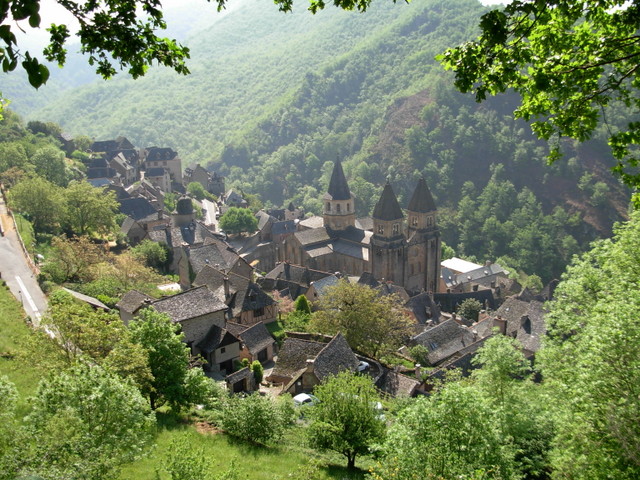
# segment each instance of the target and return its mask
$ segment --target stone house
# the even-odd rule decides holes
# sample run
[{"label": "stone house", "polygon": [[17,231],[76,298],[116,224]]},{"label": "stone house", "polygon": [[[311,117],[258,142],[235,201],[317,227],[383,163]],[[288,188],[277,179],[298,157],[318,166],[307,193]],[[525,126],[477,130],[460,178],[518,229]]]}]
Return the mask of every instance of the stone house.
[{"label": "stone house", "polygon": [[172,190],[172,183],[171,179],[170,172],[167,168],[155,167],[153,168],[148,168],[144,173],[144,178],[153,185],[160,189],[165,193],[170,193]]},{"label": "stone house", "polygon": [[116,305],[116,307],[119,311],[120,317],[124,324],[127,326],[141,308],[148,307],[154,299],[151,297],[137,290],[131,290],[124,295]]},{"label": "stone house", "polygon": [[171,183],[183,184],[182,167],[182,161],[176,152],[170,148],[148,147],[144,152],[144,161],[146,170],[157,168],[162,168],[168,170]]},{"label": "stone house", "polygon": [[241,342],[240,360],[247,358],[248,362],[259,361],[262,365],[273,360],[275,351],[275,341],[265,326],[262,322],[249,326],[231,322],[227,322],[226,326],[227,330],[233,333]]},{"label": "stone house", "polygon": [[356,371],[359,361],[342,335],[338,333],[327,343],[291,337],[286,338],[279,352],[277,361],[272,373],[266,380],[283,384],[283,393],[289,393],[293,395],[300,393],[312,391],[314,387],[332,375],[335,375],[344,370]]}]

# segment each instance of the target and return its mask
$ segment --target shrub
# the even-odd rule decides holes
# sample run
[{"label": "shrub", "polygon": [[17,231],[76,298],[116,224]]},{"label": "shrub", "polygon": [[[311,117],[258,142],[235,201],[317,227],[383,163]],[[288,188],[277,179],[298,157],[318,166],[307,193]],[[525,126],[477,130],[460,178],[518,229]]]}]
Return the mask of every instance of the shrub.
[{"label": "shrub", "polygon": [[258,394],[253,394],[245,397],[241,396],[232,396],[227,398],[220,413],[219,421],[220,425],[228,434],[253,443],[266,444],[270,441],[279,439],[283,435],[286,421],[283,417],[284,412],[271,400]]}]

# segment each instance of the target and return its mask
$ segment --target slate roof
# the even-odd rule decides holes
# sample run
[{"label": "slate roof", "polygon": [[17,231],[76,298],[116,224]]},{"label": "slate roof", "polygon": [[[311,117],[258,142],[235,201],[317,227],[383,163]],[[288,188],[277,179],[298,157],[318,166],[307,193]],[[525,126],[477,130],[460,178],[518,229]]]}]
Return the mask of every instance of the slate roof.
[{"label": "slate roof", "polygon": [[499,316],[503,319],[507,321],[506,334],[512,336],[521,342],[524,349],[530,352],[536,352],[540,347],[541,338],[546,334],[546,326],[544,320],[544,312],[543,304],[538,301],[525,302],[512,297],[510,297],[495,311],[495,317]]},{"label": "slate roof", "polygon": [[463,376],[469,375],[471,371],[480,368],[473,364],[472,361],[479,349],[483,347],[487,339],[491,337],[490,335],[481,339],[462,349],[452,356],[439,366],[439,368],[429,374],[429,378],[434,379],[441,379],[445,377],[447,371],[453,369],[460,369]]},{"label": "slate roof", "polygon": [[134,198],[125,198],[120,201],[120,206],[119,211],[135,220],[140,220],[152,214],[158,214],[156,209],[145,197],[136,197]]},{"label": "slate roof", "polygon": [[482,290],[460,293],[434,293],[434,301],[440,306],[441,311],[450,312],[454,312],[459,304],[468,298],[472,298],[477,300],[484,306],[486,302],[491,309],[495,309],[496,303],[491,289],[482,289]]},{"label": "slate roof", "polygon": [[425,213],[435,211],[436,207],[433,198],[424,178],[421,178],[418,183],[409,202],[407,209],[409,211],[419,213]]},{"label": "slate roof", "polygon": [[415,343],[425,346],[429,351],[428,358],[431,365],[435,365],[449,357],[474,342],[474,334],[466,328],[460,325],[455,320],[450,319],[428,329],[412,338]]},{"label": "slate roof", "polygon": [[262,322],[257,323],[250,327],[230,322],[227,322],[226,329],[240,339],[252,355],[256,355],[263,350],[276,342]]},{"label": "slate roof", "polygon": [[379,220],[388,221],[403,219],[404,215],[397,200],[397,198],[388,180],[385,185],[380,198],[376,204],[373,211],[372,217]]},{"label": "slate roof", "polygon": [[204,243],[205,239],[215,236],[198,222],[192,222],[190,225],[181,227],[163,228],[149,232],[149,236],[154,242],[165,243],[172,248],[185,244],[192,246],[189,252],[197,248],[193,245],[199,245]]},{"label": "slate roof", "polygon": [[211,240],[201,246],[191,248],[189,254],[189,259],[194,272],[199,272],[207,265],[220,270],[230,270],[240,257],[236,251],[226,243],[215,238],[211,238]]},{"label": "slate roof", "polygon": [[148,147],[147,150],[146,161],[155,161],[172,160],[177,156],[177,152],[174,151],[170,148]]},{"label": "slate roof", "polygon": [[239,339],[226,329],[213,324],[202,340],[196,344],[196,347],[203,352],[209,354],[216,349],[235,343],[239,343]]},{"label": "slate roof", "polygon": [[323,227],[324,223],[324,218],[321,216],[312,216],[310,217],[300,221],[299,224],[302,228],[303,227],[310,229],[320,228]]},{"label": "slate roof", "polygon": [[339,279],[336,275],[332,274],[311,283],[320,297],[323,294],[327,287],[333,286],[339,283]]},{"label": "slate roof", "polygon": [[157,311],[168,314],[171,318],[173,322],[178,322],[220,311],[226,311],[228,307],[221,301],[205,286],[200,286],[175,295],[157,300],[151,304]]},{"label": "slate roof", "polygon": [[[274,304],[276,302],[268,295],[256,284],[247,280],[246,287],[238,285],[236,292],[232,296],[228,304],[232,310],[232,314],[234,317],[239,316],[242,311],[251,311],[266,307]],[[239,276],[236,276],[237,279],[243,279]]]},{"label": "slate roof", "polygon": [[319,352],[314,361],[314,372],[316,376],[320,381],[324,381],[328,377],[336,374],[344,370],[348,370],[355,371],[358,364],[358,360],[345,339],[341,333],[337,333],[331,341]]},{"label": "slate roof", "polygon": [[302,369],[306,368],[308,359],[315,359],[320,352],[328,344],[290,337],[286,337],[278,354],[278,359],[273,371],[273,376],[286,377],[291,378]]},{"label": "slate roof", "polygon": [[434,325],[440,322],[440,310],[429,293],[424,292],[411,298],[405,305],[408,308],[412,311],[419,324],[426,324],[428,320],[433,320]]},{"label": "slate roof", "polygon": [[137,290],[131,290],[125,294],[116,305],[119,310],[124,311],[130,313],[135,313],[137,309],[144,305],[146,303],[150,304],[153,300],[153,298]]},{"label": "slate roof", "polygon": [[99,300],[95,298],[67,288],[63,286],[63,289],[77,299],[88,304],[94,308],[99,308],[105,311],[109,311],[111,309],[104,304],[104,303]]},{"label": "slate roof", "polygon": [[373,218],[371,217],[362,217],[364,218],[360,218],[356,219],[355,223],[355,227],[364,230],[372,231],[373,229]]},{"label": "slate roof", "polygon": [[258,220],[258,230],[262,230],[269,222],[273,223],[277,220],[274,217],[270,215],[266,212],[262,210],[261,210],[256,213],[256,216]]},{"label": "slate roof", "polygon": [[410,397],[414,395],[416,390],[420,384],[416,379],[406,376],[392,370],[386,370],[375,385],[384,392],[395,397],[400,396],[406,396]]},{"label": "slate roof", "polygon": [[331,237],[326,227],[320,227],[322,228],[317,228],[296,232],[295,236],[302,246],[306,246],[311,245],[318,243],[327,242],[331,240]]},{"label": "slate roof", "polygon": [[282,235],[296,232],[296,224],[295,220],[289,220],[287,221],[281,221],[273,223],[272,231],[272,235]]},{"label": "slate roof", "polygon": [[246,379],[253,377],[253,372],[249,367],[245,367],[225,377],[225,382],[230,385]]},{"label": "slate roof", "polygon": [[327,193],[322,197],[326,200],[349,200],[352,196],[345,177],[340,159],[337,159],[334,166]]}]

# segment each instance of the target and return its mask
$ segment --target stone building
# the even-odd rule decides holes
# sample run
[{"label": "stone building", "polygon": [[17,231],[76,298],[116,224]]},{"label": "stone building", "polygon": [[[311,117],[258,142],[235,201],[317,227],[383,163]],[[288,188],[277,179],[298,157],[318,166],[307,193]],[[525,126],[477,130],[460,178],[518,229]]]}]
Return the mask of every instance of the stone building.
[{"label": "stone building", "polygon": [[359,276],[367,271],[376,279],[390,281],[413,293],[437,291],[439,282],[441,241],[436,219],[437,209],[424,179],[420,179],[404,213],[390,184],[386,184],[373,212],[373,231],[357,227],[354,204],[355,199],[348,186],[341,164],[339,160],[335,164],[327,193],[323,196],[323,225],[297,232],[284,240],[280,260],[319,270]]}]

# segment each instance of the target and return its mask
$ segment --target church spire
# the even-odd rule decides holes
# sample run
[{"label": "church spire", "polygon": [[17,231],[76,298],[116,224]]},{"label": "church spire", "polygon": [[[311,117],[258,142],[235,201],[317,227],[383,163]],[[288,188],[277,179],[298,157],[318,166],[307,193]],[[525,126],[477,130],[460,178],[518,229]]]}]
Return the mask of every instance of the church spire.
[{"label": "church spire", "polygon": [[422,213],[432,212],[436,210],[435,203],[424,178],[421,177],[408,204],[407,210],[411,212]]},{"label": "church spire", "polygon": [[396,196],[389,182],[387,181],[380,198],[375,207],[372,215],[374,219],[382,220],[384,221],[399,220],[405,218]]},{"label": "church spire", "polygon": [[330,181],[328,191],[324,198],[328,200],[347,200],[351,199],[351,194],[345,177],[340,159],[337,157]]}]

